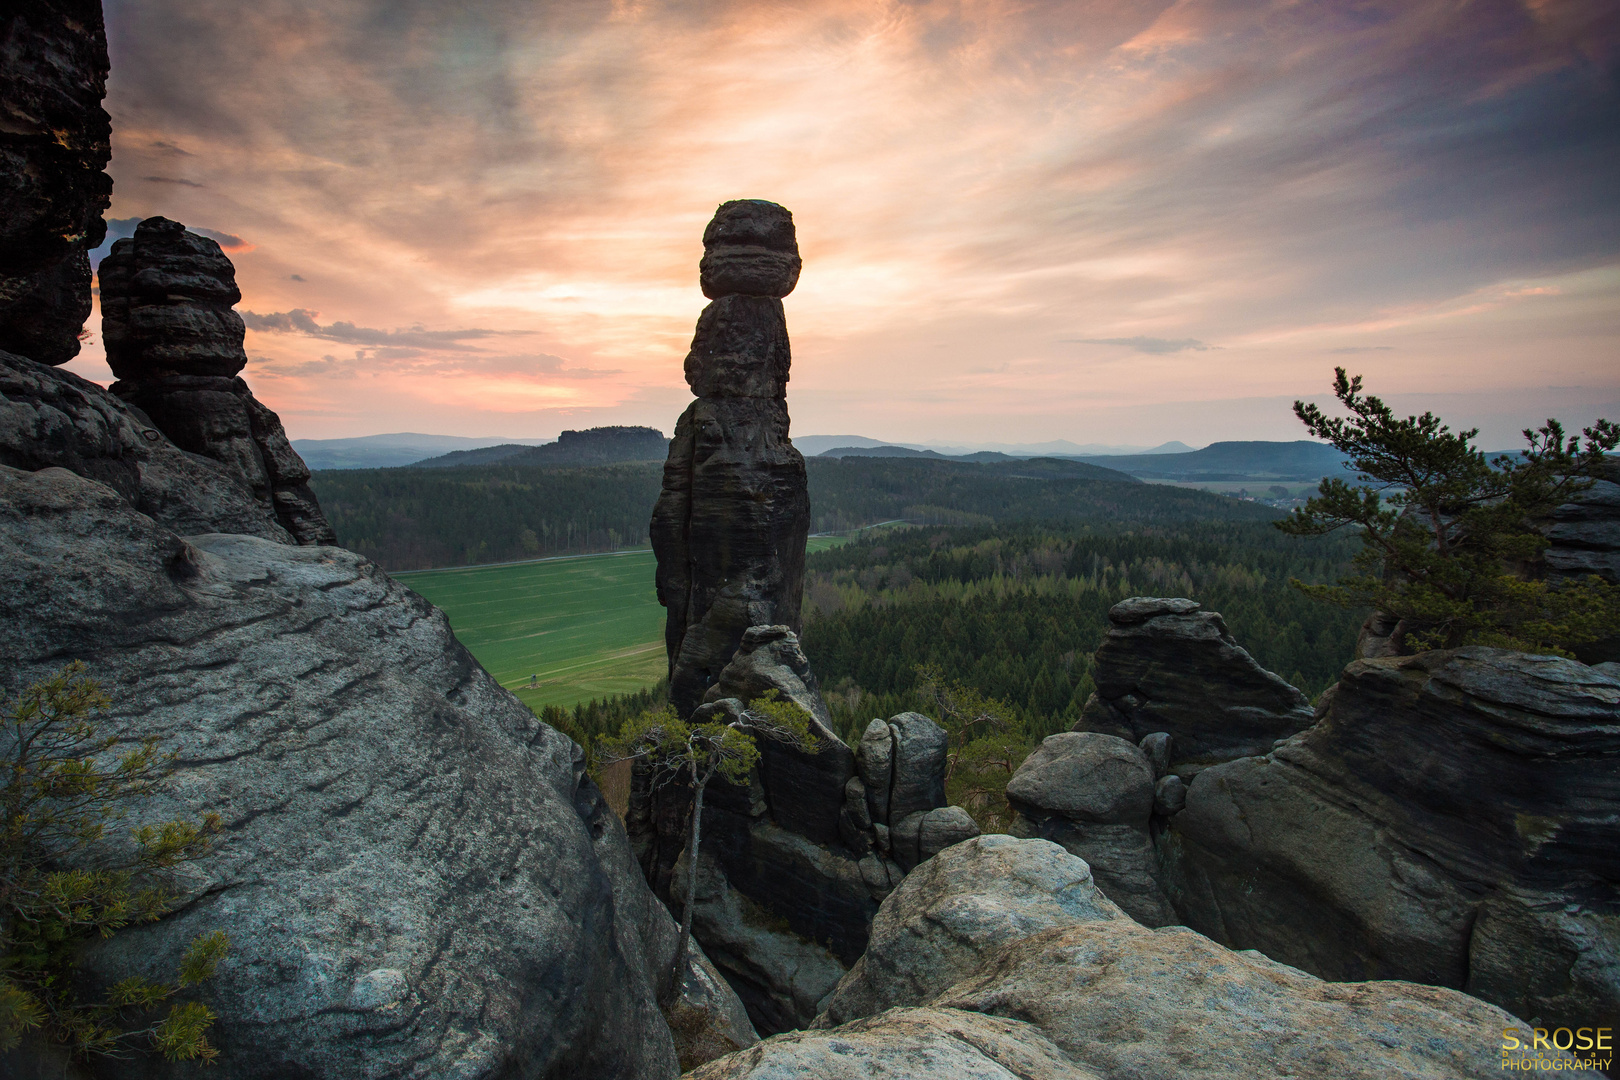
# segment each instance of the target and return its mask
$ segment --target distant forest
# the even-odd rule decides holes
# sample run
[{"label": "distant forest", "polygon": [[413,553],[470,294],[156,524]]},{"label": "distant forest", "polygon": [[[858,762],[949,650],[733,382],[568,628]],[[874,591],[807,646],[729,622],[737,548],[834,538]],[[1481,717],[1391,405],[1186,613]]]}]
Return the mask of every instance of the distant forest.
[{"label": "distant forest", "polygon": [[1132,595],[1188,596],[1221,613],[1234,636],[1256,659],[1314,697],[1334,681],[1352,654],[1363,613],[1321,605],[1288,586],[1290,577],[1317,583],[1343,574],[1358,544],[1346,536],[1301,541],[1283,535],[1264,522],[1206,522],[1142,527],[1123,522],[1105,526],[911,529],[876,536],[808,557],[804,641],[842,735],[853,738],[869,719],[921,707],[913,693],[919,664],[929,664],[1007,706],[1011,717],[1036,740],[1071,726],[1093,688],[1090,657],[1108,628],[1107,609]]},{"label": "distant forest", "polygon": [[[491,563],[646,545],[648,521],[661,483],[661,464],[633,463],[582,468],[551,468],[497,463],[463,468],[398,468],[317,472],[310,482],[342,544],[393,571]],[[908,459],[812,459],[807,461],[814,532],[839,532],[895,518],[930,525],[974,526],[1013,521],[1166,526],[1197,521],[1263,521],[1277,515],[1265,507],[1197,491],[1141,483],[1117,473],[1076,462],[1040,461],[987,465]]]}]

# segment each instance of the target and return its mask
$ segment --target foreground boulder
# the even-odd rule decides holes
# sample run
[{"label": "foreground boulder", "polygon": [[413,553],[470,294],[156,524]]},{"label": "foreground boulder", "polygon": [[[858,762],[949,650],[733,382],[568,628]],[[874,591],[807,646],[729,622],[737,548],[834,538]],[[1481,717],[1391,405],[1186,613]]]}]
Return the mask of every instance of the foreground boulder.
[{"label": "foreground boulder", "polygon": [[1620,681],[1575,661],[1484,647],[1353,662],[1329,697],[1322,721],[1263,756],[1238,760],[1200,772],[1164,839],[1172,894],[1187,925],[1235,948],[1257,948],[1278,960],[1332,979],[1405,979],[1464,989],[1528,1019],[1574,1026],[1620,1017],[1620,692]]},{"label": "foreground boulder", "polygon": [[[907,878],[882,906],[868,953],[840,986],[816,1031],[773,1037],[744,1052],[711,1063],[696,1075],[707,1080],[805,1075],[906,1077],[930,1080],[950,1076],[1241,1078],[1258,1074],[1314,1078],[1374,1077],[1477,1078],[1500,1075],[1502,1030],[1523,1028],[1501,1010],[1452,990],[1394,982],[1331,984],[1254,954],[1232,952],[1183,927],[1144,929],[1097,895],[1084,862],[1043,841],[981,836],[943,853]],[[1572,1063],[1567,1054],[1555,1050],[1546,1056],[1561,1067]]]},{"label": "foreground boulder", "polygon": [[[221,1016],[213,1037],[223,1054],[216,1073],[223,1077],[676,1076],[680,1052],[655,1002],[674,953],[675,925],[642,880],[618,821],[584,773],[582,752],[498,686],[453,637],[443,614],[351,552],[235,534],[178,535],[136,510],[111,487],[62,469],[0,470],[0,664],[6,694],[81,658],[113,699],[106,723],[128,737],[152,736],[179,752],[172,788],[141,811],[159,819],[216,810],[225,822],[217,853],[194,865],[184,908],[161,922],[123,932],[88,952],[91,978],[166,978],[191,938],[217,928],[231,936],[231,954],[200,995]],[[677,1009],[690,1061],[753,1038],[734,995],[698,956]],[[105,1076],[179,1076],[192,1067],[149,1060],[105,1064]]]},{"label": "foreground boulder", "polygon": [[1168,733],[1176,752],[1169,770],[1187,779],[1206,765],[1267,752],[1275,741],[1299,731],[1314,721],[1310,704],[1300,691],[1261,666],[1231,637],[1219,613],[1205,611],[1193,600],[1132,597],[1109,610],[1110,627],[1095,656],[1096,693],[1086,703],[1074,730],[1109,734],[1136,744],[1152,733]]}]

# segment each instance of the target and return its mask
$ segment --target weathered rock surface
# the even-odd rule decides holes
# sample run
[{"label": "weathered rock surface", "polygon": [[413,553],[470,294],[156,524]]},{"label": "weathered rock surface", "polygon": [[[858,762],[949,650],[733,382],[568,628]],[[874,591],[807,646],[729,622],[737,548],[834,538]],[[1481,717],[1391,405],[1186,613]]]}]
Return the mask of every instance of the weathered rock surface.
[{"label": "weathered rock surface", "polygon": [[109,364],[118,379],[111,392],[136,407],[179,448],[221,462],[231,474],[244,481],[264,508],[301,544],[334,543],[336,538],[308,484],[310,472],[292,448],[277,415],[257,400],[238,376],[246,362],[243,321],[232,308],[240,299],[232,265],[215,241],[186,231],[181,224],[156,216],[140,223],[133,237],[118,240],[100,266],[103,331]]},{"label": "weathered rock surface", "polygon": [[[1034,1025],[1073,1061],[1106,1077],[1237,1078],[1259,1074],[1305,1078],[1485,1078],[1503,1075],[1499,1052],[1504,1028],[1525,1029],[1499,1009],[1456,991],[1401,982],[1329,983],[1254,954],[1233,952],[1182,926],[1148,930],[1128,924],[1096,922],[1049,930],[1010,945],[973,975],[932,1000],[932,1006],[1014,1016]],[[1547,1056],[1567,1065],[1570,1056],[1556,1050]]]},{"label": "weathered rock surface", "polygon": [[700,262],[700,282],[704,295],[712,300],[735,295],[780,299],[791,293],[797,282],[801,267],[792,215],[783,207],[765,200],[734,200],[721,205],[705,230],[703,238],[705,253]]},{"label": "weathered rock surface", "polygon": [[1129,921],[1124,913],[1097,889],[1087,864],[1048,841],[993,835],[977,837],[943,852],[908,875],[878,911],[868,949],[839,984],[814,1026],[832,1027],[894,1007],[924,1003],[967,976],[1007,944],[1045,929],[1095,920]]},{"label": "weathered rock surface", "polygon": [[[186,907],[159,923],[126,931],[92,950],[87,963],[95,977],[166,977],[191,937],[219,928],[230,934],[233,951],[201,994],[219,1014],[220,1077],[675,1076],[678,1052],[654,999],[674,952],[675,925],[643,883],[617,820],[583,772],[582,752],[499,687],[454,639],[444,615],[359,557],[332,547],[299,547],[242,534],[180,537],[132,508],[113,488],[62,469],[0,470],[0,665],[5,693],[80,658],[114,699],[107,720],[113,730],[154,737],[180,752],[172,789],[144,809],[156,819],[214,809],[226,825],[217,853],[196,865]],[[737,1003],[700,962],[687,977],[685,1008],[708,1019],[687,1026],[738,1041]],[[176,1076],[190,1067],[151,1061],[107,1065],[120,1076]]]},{"label": "weathered rock surface", "polygon": [[1571,1023],[1593,1016],[1620,1017],[1620,780],[1620,682],[1575,661],[1482,648],[1355,662],[1346,669],[1320,723],[1269,753],[1209,768],[1195,778],[1164,839],[1170,894],[1188,925],[1236,948],[1256,948],[1278,960],[1333,979],[1399,978],[1466,989],[1528,1018]]},{"label": "weathered rock surface", "polygon": [[909,1008],[894,1010],[829,1031],[795,1032],[777,1037],[750,1050],[710,1064],[691,1074],[691,1080],[910,1080],[1096,1080],[1100,1075],[1073,1062],[1035,1027],[1019,1021],[953,1009]]},{"label": "weathered rock surface", "polygon": [[[904,873],[947,847],[980,834],[977,825],[963,809],[946,805],[944,778],[947,763],[948,735],[938,724],[924,715],[908,711],[885,721],[875,718],[864,731],[856,756],[858,790],[847,789],[846,819],[851,823],[851,832],[870,831],[870,841],[863,838],[847,841],[864,855],[868,844],[876,850],[876,858]],[[880,891],[877,900],[888,894]]]},{"label": "weathered rock surface", "polygon": [[1313,721],[1312,711],[1304,694],[1258,664],[1231,636],[1218,613],[1204,611],[1192,600],[1137,597],[1118,603],[1109,612],[1111,626],[1095,656],[1096,693],[1086,704],[1073,730],[1101,732],[1137,743],[1150,733],[1165,732],[1172,738],[1175,757],[1170,769],[1187,778],[1206,765],[1266,752],[1276,740],[1300,731]]},{"label": "weathered rock surface", "polygon": [[[1499,1076],[1502,1029],[1524,1029],[1501,1010],[1452,990],[1396,982],[1330,984],[1254,953],[1234,953],[1181,926],[1149,930],[1127,918],[1095,889],[1084,862],[1045,841],[983,836],[943,853],[909,877],[882,906],[866,956],[843,980],[813,1032],[777,1036],[706,1067],[698,1076],[713,1078],[828,1074],[939,1078],[942,1062],[962,1060],[963,1076],[1061,1076],[1060,1066],[1107,1078],[1284,1076],[1319,1078],[1400,1076],[1446,1078]],[[1003,1037],[1028,1048],[1030,1064],[1021,1072],[1007,1049],[989,1067],[907,1038],[944,1028],[975,1044],[966,1016],[1020,1020]]]},{"label": "weathered rock surface", "polygon": [[787,291],[761,267],[790,258],[796,275],[798,259],[790,215],[776,204],[750,201],[722,205],[705,235],[706,294],[716,298],[702,314],[685,364],[686,378],[698,398],[678,420],[649,532],[658,561],[658,600],[667,608],[666,644],[670,659],[670,698],[684,715],[696,707],[740,646],[743,633],[752,626],[779,625],[799,630],[809,506],[803,458],[791,445],[785,392],[791,355],[780,297]]},{"label": "weathered rock surface", "polygon": [[1049,839],[1088,863],[1099,887],[1112,900],[1143,925],[1159,926],[1178,921],[1160,886],[1158,864],[1149,826],[1155,806],[1154,769],[1145,752],[1126,740],[1093,732],[1068,732],[1050,736],[1027,758],[1008,783],[1006,798],[1019,815],[1013,827],[1014,835]]},{"label": "weathered rock surface", "polygon": [[252,535],[287,543],[293,539],[248,486],[220,462],[180,450],[139,411],[102,388],[69,372],[8,353],[0,353],[0,464],[29,471],[58,466],[107,485],[138,510],[182,536],[216,531]]},{"label": "weathered rock surface", "polygon": [[110,159],[110,118],[103,108],[109,62],[100,0],[32,0],[7,4],[0,14],[0,229],[0,348],[53,366],[74,358],[80,350],[79,334],[91,312],[89,252],[103,241],[112,183],[103,170]]},{"label": "weathered rock surface", "polygon": [[[1557,507],[1545,529],[1551,545],[1543,552],[1542,563],[1549,579],[1560,580],[1595,575],[1612,584],[1620,584],[1620,461],[1612,457],[1604,461],[1603,478],[1569,504]],[[1574,649],[1578,658],[1590,664],[1620,661],[1620,637],[1612,637]]]}]

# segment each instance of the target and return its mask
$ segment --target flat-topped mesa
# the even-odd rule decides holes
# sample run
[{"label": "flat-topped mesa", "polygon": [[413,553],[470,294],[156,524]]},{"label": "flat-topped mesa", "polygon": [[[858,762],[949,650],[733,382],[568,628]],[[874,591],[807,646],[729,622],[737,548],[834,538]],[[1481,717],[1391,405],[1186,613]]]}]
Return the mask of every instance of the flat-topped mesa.
[{"label": "flat-topped mesa", "polygon": [[217,460],[250,487],[262,505],[302,544],[334,543],[336,538],[308,484],[310,471],[291,446],[277,415],[257,400],[239,375],[246,363],[243,320],[232,308],[241,299],[232,264],[216,242],[188,231],[180,223],[156,216],[140,223],[133,237],[116,241],[100,268],[103,333],[109,365],[119,381],[110,388],[118,397],[138,408],[179,448]]},{"label": "flat-topped mesa", "polygon": [[668,611],[666,630],[672,700],[683,715],[691,713],[738,650],[744,632],[754,625],[784,625],[798,631],[809,508],[804,462],[791,443],[785,397],[791,354],[781,299],[796,286],[800,265],[791,213],[776,204],[756,199],[723,203],[705,231],[700,276],[704,293],[713,300],[701,314],[685,365],[685,377],[697,398],[677,422],[649,532],[658,561],[658,596]]}]

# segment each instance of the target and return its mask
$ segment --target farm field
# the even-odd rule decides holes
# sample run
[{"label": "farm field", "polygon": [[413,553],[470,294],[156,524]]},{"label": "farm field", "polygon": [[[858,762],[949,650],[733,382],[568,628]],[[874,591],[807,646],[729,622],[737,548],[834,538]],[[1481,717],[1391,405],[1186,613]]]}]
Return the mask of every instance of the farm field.
[{"label": "farm field", "polygon": [[[569,707],[591,699],[635,691],[656,683],[667,671],[663,640],[664,610],[657,602],[654,586],[655,559],[649,549],[605,554],[574,556],[499,565],[397,573],[392,575],[446,612],[457,637],[499,682],[536,711],[547,705]],[[811,538],[808,549],[816,552],[843,542],[840,538]]]}]

